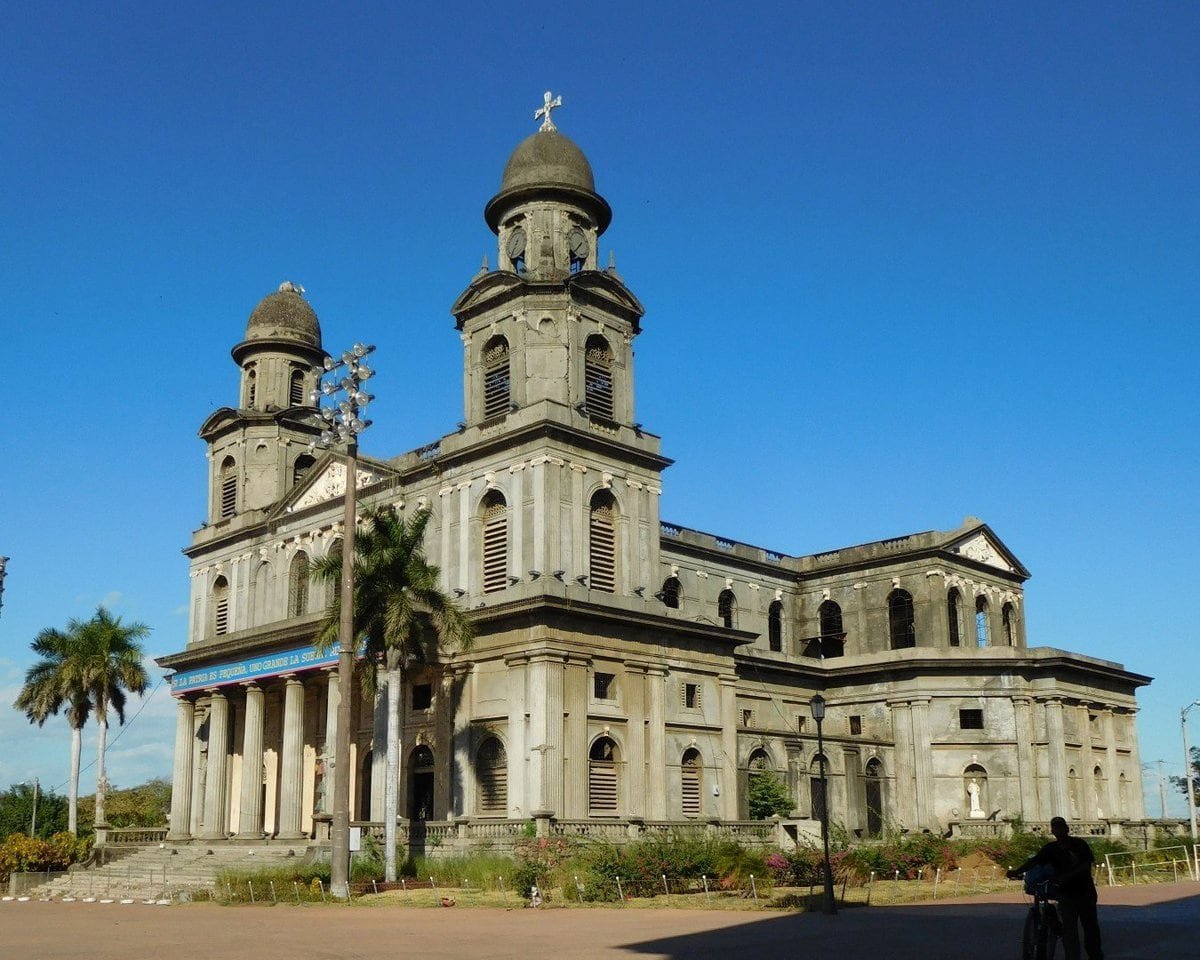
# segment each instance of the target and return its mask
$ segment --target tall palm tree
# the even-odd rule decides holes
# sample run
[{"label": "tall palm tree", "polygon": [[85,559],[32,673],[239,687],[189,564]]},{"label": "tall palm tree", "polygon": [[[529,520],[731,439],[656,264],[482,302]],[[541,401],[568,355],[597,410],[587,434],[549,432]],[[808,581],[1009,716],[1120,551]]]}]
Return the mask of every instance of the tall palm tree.
[{"label": "tall palm tree", "polygon": [[[443,647],[469,648],[474,633],[464,612],[438,586],[439,570],[426,559],[422,544],[429,517],[428,509],[417,510],[407,522],[391,505],[366,509],[356,533],[354,571],[354,635],[366,642],[362,663],[364,692],[373,695],[377,687],[379,664],[384,666],[387,692],[387,734],[385,800],[385,880],[395,881],[400,727],[400,696],[403,670],[412,663],[435,663]],[[340,617],[340,592],[336,592],[317,640],[318,648],[327,649],[337,642]],[[313,576],[328,583],[340,583],[342,560],[336,553],[313,564]]]},{"label": "tall palm tree", "polygon": [[14,704],[15,709],[24,711],[30,722],[42,726],[49,716],[56,715],[65,707],[71,731],[71,747],[69,777],[69,832],[77,834],[78,791],[83,728],[92,710],[92,704],[86,691],[67,682],[68,671],[65,666],[78,646],[83,625],[79,620],[71,619],[65,632],[52,628],[43,629],[31,643],[32,650],[41,658],[27,670],[25,682]]},{"label": "tall palm tree", "polygon": [[143,663],[144,651],[139,641],[149,634],[151,628],[137,620],[127,625],[100,605],[94,618],[82,625],[75,654],[69,659],[67,672],[71,688],[84,691],[93,707],[98,725],[97,756],[97,785],[94,822],[97,826],[105,823],[104,802],[107,783],[105,763],[109,707],[115,712],[121,725],[125,722],[126,691],[142,695],[150,681]]}]

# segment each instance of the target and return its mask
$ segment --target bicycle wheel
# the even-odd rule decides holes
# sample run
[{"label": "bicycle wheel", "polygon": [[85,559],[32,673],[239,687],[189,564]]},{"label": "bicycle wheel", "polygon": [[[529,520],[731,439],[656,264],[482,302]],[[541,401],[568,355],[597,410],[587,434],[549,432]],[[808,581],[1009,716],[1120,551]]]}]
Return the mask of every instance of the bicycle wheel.
[{"label": "bicycle wheel", "polygon": [[1049,905],[1043,920],[1044,949],[1039,960],[1054,960],[1061,927],[1059,916],[1053,905]]},{"label": "bicycle wheel", "polygon": [[1039,919],[1036,906],[1028,911],[1025,921],[1022,939],[1022,945],[1021,960],[1038,960],[1037,954],[1039,925]]}]

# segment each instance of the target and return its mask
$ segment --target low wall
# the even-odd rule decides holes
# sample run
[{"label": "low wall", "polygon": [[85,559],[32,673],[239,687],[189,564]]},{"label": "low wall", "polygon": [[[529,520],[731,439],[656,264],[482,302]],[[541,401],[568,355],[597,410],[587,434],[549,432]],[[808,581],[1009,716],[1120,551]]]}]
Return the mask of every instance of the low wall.
[{"label": "low wall", "polygon": [[40,871],[36,872],[15,872],[10,875],[8,885],[8,896],[24,896],[31,890],[41,885],[57,879],[66,875],[66,871]]}]

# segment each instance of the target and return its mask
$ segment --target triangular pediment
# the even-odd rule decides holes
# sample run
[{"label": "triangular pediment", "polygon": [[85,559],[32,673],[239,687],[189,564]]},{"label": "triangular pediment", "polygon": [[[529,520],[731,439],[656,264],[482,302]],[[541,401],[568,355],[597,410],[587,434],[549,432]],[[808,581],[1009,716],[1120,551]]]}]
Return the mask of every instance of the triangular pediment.
[{"label": "triangular pediment", "polygon": [[455,300],[450,312],[462,322],[462,314],[475,307],[522,285],[522,279],[514,273],[498,270],[477,276],[460,296]]},{"label": "triangular pediment", "polygon": [[1016,557],[986,525],[979,525],[965,534],[946,544],[945,549],[951,553],[972,561],[1022,577],[1028,577],[1029,573]]},{"label": "triangular pediment", "polygon": [[[313,466],[307,476],[276,509],[288,512],[300,510],[343,497],[346,489],[346,466],[341,458],[328,456]],[[359,459],[356,470],[356,488],[361,492],[394,475],[393,471],[375,462]]]}]

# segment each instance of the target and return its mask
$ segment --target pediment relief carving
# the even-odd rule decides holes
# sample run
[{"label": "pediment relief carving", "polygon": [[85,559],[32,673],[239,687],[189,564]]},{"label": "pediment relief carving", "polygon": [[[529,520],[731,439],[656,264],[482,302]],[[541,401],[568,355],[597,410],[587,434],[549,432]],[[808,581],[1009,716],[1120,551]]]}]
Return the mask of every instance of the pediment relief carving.
[{"label": "pediment relief carving", "polygon": [[980,532],[958,544],[953,548],[953,552],[972,560],[1012,573],[1017,572],[1015,568],[985,533]]},{"label": "pediment relief carving", "polygon": [[[333,461],[326,465],[318,477],[313,480],[307,489],[293,505],[293,509],[301,509],[336,498],[343,496],[346,489],[346,467],[342,462]],[[356,472],[356,488],[361,490],[381,480],[382,475],[360,465]]]}]

